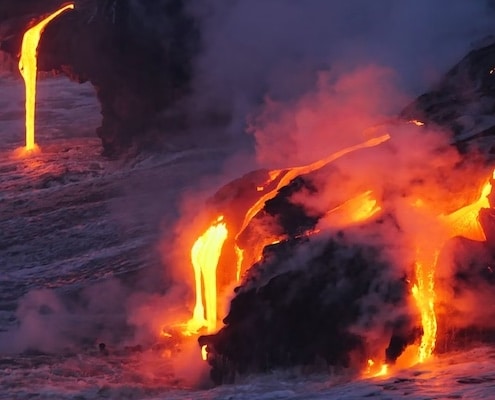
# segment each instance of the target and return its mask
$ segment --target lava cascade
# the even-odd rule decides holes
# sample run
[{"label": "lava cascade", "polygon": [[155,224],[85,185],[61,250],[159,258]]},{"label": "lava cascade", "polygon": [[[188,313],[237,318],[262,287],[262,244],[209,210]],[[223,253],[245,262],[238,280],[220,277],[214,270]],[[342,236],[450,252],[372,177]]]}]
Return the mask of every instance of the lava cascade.
[{"label": "lava cascade", "polygon": [[25,148],[26,151],[32,151],[36,148],[35,139],[35,119],[36,97],[37,65],[37,48],[43,32],[46,26],[54,19],[64,12],[70,9],[74,9],[74,3],[70,3],[62,7],[45,18],[25,32],[22,41],[21,54],[19,62],[19,69],[25,83],[25,111],[26,115],[25,126],[26,131]]}]

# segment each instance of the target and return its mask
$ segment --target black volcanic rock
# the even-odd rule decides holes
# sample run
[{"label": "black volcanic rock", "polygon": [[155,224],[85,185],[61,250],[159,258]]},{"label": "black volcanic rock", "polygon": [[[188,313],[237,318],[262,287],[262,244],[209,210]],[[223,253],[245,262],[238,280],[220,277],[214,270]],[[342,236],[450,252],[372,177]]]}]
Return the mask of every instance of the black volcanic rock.
[{"label": "black volcanic rock", "polygon": [[305,232],[314,228],[321,216],[317,215],[310,215],[301,204],[296,204],[291,201],[291,196],[303,190],[316,196],[318,190],[311,180],[302,176],[298,176],[287,185],[280,189],[276,197],[265,202],[264,210],[268,215],[277,216],[277,221],[279,226],[285,234],[291,237],[303,234]]},{"label": "black volcanic rock", "polygon": [[310,215],[303,205],[294,203],[291,198],[294,194],[299,193],[304,190],[316,194],[317,190],[308,176],[304,177],[299,176],[278,190],[274,197],[266,201],[261,209],[244,229],[236,238],[236,244],[244,250],[243,264],[242,272],[249,268],[256,261],[264,245],[290,237],[294,238],[305,234],[313,229],[322,215]]},{"label": "black volcanic rock", "polygon": [[[372,355],[393,363],[407,345],[416,341],[420,333],[412,321],[416,320],[407,305],[410,289],[405,273],[394,271],[383,258],[377,249],[363,244],[349,244],[344,235],[320,241],[304,239],[292,240],[268,247],[265,252],[263,261],[253,267],[232,301],[230,311],[224,321],[225,325],[217,334],[199,337],[199,344],[208,346],[208,360],[212,368],[211,375],[216,384],[231,382],[236,374],[267,371],[278,367],[328,365],[361,369]],[[385,354],[376,355],[376,348],[388,344],[389,351]],[[380,344],[376,343],[371,332],[380,332]]]},{"label": "black volcanic rock", "polygon": [[494,301],[495,281],[495,242],[492,234],[495,227],[493,216],[494,209],[483,209],[480,213],[480,220],[487,235],[487,242],[476,242],[460,237],[454,238],[447,244],[439,261],[438,270],[438,276],[436,280],[438,298],[436,304],[438,323],[438,338],[436,350],[439,353],[466,348],[478,343],[495,343],[495,314]]},{"label": "black volcanic rock", "polygon": [[[329,365],[355,368],[362,371],[369,357],[392,364],[409,344],[417,343],[422,333],[416,306],[413,302],[410,279],[414,281],[413,259],[398,263],[387,257],[388,238],[400,235],[402,230],[393,213],[394,198],[409,193],[424,193],[422,181],[389,182],[383,196],[377,199],[385,211],[376,218],[327,233],[318,231],[318,222],[323,215],[299,202],[300,195],[314,200],[326,193],[323,209],[331,210],[365,189],[359,179],[360,171],[352,173],[342,168],[374,148],[347,155],[342,166],[338,161],[292,179],[267,201],[234,242],[244,251],[243,280],[233,299],[223,328],[216,334],[200,337],[199,344],[208,346],[212,378],[216,383],[231,382],[237,374],[265,371],[299,365]],[[428,176],[438,183],[437,193],[427,192],[432,202],[444,198],[449,200],[438,204],[438,213],[449,213],[475,200],[479,194],[477,173],[471,173],[472,182],[456,182],[455,176],[465,176],[466,165],[442,171],[437,168]],[[256,171],[230,183],[220,190],[209,203],[232,213],[227,220],[236,220],[236,232],[249,204],[262,196],[255,188],[269,173],[265,171]],[[235,260],[222,255],[222,269],[232,271]],[[264,247],[260,262],[258,252],[253,250],[260,242]],[[236,206],[241,199],[250,199],[240,208]],[[440,314],[443,319],[439,324],[443,328],[446,317]],[[449,172],[449,179],[444,179],[443,172]],[[373,343],[378,335],[380,343]]]},{"label": "black volcanic rock", "polygon": [[[105,155],[118,155],[133,145],[144,146],[158,144],[171,130],[169,125],[179,121],[162,122],[160,116],[186,94],[191,74],[192,59],[198,48],[199,36],[193,19],[185,12],[185,0],[142,0],[138,1],[120,0],[77,0],[76,9],[63,14],[47,26],[40,42],[38,66],[40,71],[58,71],[79,82],[90,81],[96,89],[102,112],[102,124],[97,133],[101,138]],[[0,5],[0,49],[18,57],[23,33],[31,23],[31,18],[37,20],[60,7],[60,1],[25,1],[7,0]],[[159,124],[161,129],[153,130]]]},{"label": "black volcanic rock", "polygon": [[[304,175],[297,176],[280,189],[261,209],[238,237],[237,243],[248,254],[253,244],[260,241],[260,235],[267,235],[261,261],[249,256],[242,284],[236,290],[223,328],[216,334],[200,337],[199,344],[207,346],[212,379],[217,383],[231,382],[235,375],[303,365],[327,365],[355,368],[362,371],[369,357],[392,364],[410,344],[417,343],[422,334],[417,308],[413,301],[410,279],[414,281],[414,259],[399,262],[403,269],[387,257],[387,239],[401,234],[401,227],[393,215],[394,197],[424,191],[422,181],[389,182],[382,198],[377,198],[384,211],[376,218],[327,233],[316,230],[321,215],[298,203],[297,198],[301,193],[316,198],[323,192],[327,193],[325,206],[331,209],[349,198],[349,190],[343,190],[345,183],[351,182],[352,193],[363,191],[358,180],[336,162]],[[466,293],[475,293],[474,298],[481,303],[491,302],[493,297],[476,296],[478,287],[491,288],[493,278],[486,265],[492,259],[486,255],[488,249],[495,249],[493,210],[482,210],[481,217],[489,242],[468,246],[471,259],[459,248],[456,253],[458,257],[451,275],[445,272],[449,267],[439,267],[443,274],[438,277],[439,288],[445,292],[450,285]],[[482,163],[469,163],[451,166],[448,171],[432,170],[429,177],[439,185],[433,194],[431,188],[427,194],[433,204],[437,203],[439,215],[450,213],[477,199],[479,195],[479,175],[486,179],[490,168]],[[439,352],[461,343],[459,338],[486,339],[495,331],[476,323],[461,325],[450,320],[451,312],[442,313],[440,308],[457,302],[455,296],[450,295],[438,300]],[[250,179],[241,178],[218,192],[243,193],[243,186],[252,186],[251,201],[257,197]],[[479,168],[470,174],[470,181],[458,181],[475,164]],[[363,155],[357,152],[348,156],[348,162]],[[277,237],[282,241],[267,246],[271,239]],[[461,315],[466,311],[461,308],[455,312]],[[229,198],[235,208],[235,196]],[[446,338],[454,338],[452,343],[446,343]],[[448,173],[448,179],[442,175]]]},{"label": "black volcanic rock", "polygon": [[420,96],[400,113],[401,118],[409,120],[419,120],[429,124],[441,126],[453,134],[453,141],[461,151],[466,152],[473,149],[480,150],[484,153],[493,155],[495,151],[493,140],[495,133],[495,43],[486,44],[482,47],[471,50],[463,59],[447,72],[441,80],[429,91]]},{"label": "black volcanic rock", "polygon": [[[248,266],[241,285],[236,290],[222,328],[218,333],[200,337],[199,344],[207,346],[212,379],[218,384],[234,381],[235,375],[303,365],[316,366],[328,365],[363,369],[369,357],[393,364],[409,345],[417,343],[422,334],[416,307],[412,299],[410,277],[414,277],[413,269],[401,270],[386,256],[387,243],[376,242],[376,237],[382,237],[380,230],[400,234],[401,228],[391,214],[385,212],[377,219],[337,231],[331,235],[314,230],[319,218],[291,201],[293,195],[305,191],[313,196],[319,196],[315,175],[331,175],[336,181],[349,178],[334,165],[328,165],[322,169],[293,179],[268,201],[237,241],[249,250],[250,240],[256,236],[256,225],[268,216],[274,219],[277,233],[287,239],[264,248],[261,261]],[[495,326],[488,322],[495,319],[495,312],[489,307],[481,307],[474,316],[472,306],[466,308],[466,301],[476,304],[492,304],[495,281],[495,219],[493,209],[482,209],[479,218],[487,237],[487,242],[476,242],[463,238],[453,238],[441,252],[436,279],[437,290],[438,352],[448,351],[476,341],[494,342]],[[231,183],[217,193],[214,203],[226,198],[235,206],[238,194],[251,187],[251,201],[257,197],[253,185],[267,175],[266,171],[257,171]],[[469,191],[459,188],[460,208],[476,198],[468,199]],[[373,232],[375,239],[369,241],[355,232]],[[413,266],[414,260],[403,260],[404,266]],[[381,344],[372,343],[380,331]],[[376,348],[385,349],[383,354],[376,354]],[[475,184],[471,192],[477,193]]]}]

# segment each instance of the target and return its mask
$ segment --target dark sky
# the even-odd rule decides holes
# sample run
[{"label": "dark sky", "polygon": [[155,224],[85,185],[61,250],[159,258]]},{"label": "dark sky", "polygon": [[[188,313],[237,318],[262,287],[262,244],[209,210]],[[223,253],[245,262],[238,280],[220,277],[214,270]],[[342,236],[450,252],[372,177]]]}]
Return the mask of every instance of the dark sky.
[{"label": "dark sky", "polygon": [[468,51],[471,45],[495,31],[495,20],[493,11],[486,0],[240,0],[234,1],[208,0],[200,3],[191,1],[194,13],[201,16],[205,51],[200,63],[198,84],[200,89],[209,93],[215,92],[218,98],[238,96],[239,107],[243,107],[267,87],[273,95],[284,95],[306,84],[307,72],[316,69],[334,68],[349,69],[365,63],[373,63],[393,68],[398,74],[401,87],[410,93],[419,94]]}]

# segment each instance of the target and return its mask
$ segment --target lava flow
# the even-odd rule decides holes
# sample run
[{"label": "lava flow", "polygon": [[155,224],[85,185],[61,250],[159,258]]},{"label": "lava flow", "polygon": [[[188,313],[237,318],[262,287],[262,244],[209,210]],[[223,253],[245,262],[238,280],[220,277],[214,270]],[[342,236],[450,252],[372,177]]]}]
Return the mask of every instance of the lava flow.
[{"label": "lava flow", "polygon": [[[250,243],[249,248],[244,248],[237,240],[256,215],[262,210],[266,202],[276,196],[281,188],[289,184],[294,178],[317,170],[347,154],[362,149],[379,145],[391,137],[387,134],[337,152],[323,159],[309,165],[268,172],[269,180],[262,185],[254,187],[259,195],[247,207],[239,223],[240,228],[233,232],[227,231],[227,223],[222,216],[215,220],[207,230],[196,240],[191,250],[191,258],[194,269],[196,298],[193,316],[188,324],[189,333],[196,332],[203,327],[207,328],[208,333],[213,333],[217,327],[217,280],[216,271],[227,237],[235,238],[231,244],[237,260],[231,267],[237,269],[236,277],[239,282],[243,263],[244,252],[248,250],[261,258],[261,253],[267,244],[276,243],[284,238],[262,237],[256,238],[255,243]],[[491,190],[491,183],[487,182],[483,187],[478,200],[449,214],[431,214],[433,207],[428,207],[423,199],[418,199],[411,204],[413,215],[417,212],[425,212],[424,217],[431,218],[430,232],[422,229],[415,235],[407,237],[414,251],[414,282],[411,293],[419,313],[419,322],[423,331],[420,342],[416,344],[401,362],[403,367],[428,360],[433,354],[437,338],[437,318],[435,310],[436,295],[435,288],[435,277],[438,260],[443,247],[450,238],[461,236],[471,240],[482,241],[486,240],[483,230],[478,220],[479,211],[483,208],[489,208],[488,196]],[[371,189],[348,198],[339,205],[329,210],[320,218],[325,227],[340,229],[369,221],[374,217],[382,213],[384,206],[382,199]],[[383,361],[377,363],[370,358],[365,374],[369,376],[386,376],[392,366]],[[208,358],[208,348],[202,345],[202,359]],[[422,221],[421,213],[416,216]],[[305,235],[313,234],[306,231]]]},{"label": "lava flow", "polygon": [[430,358],[435,348],[437,329],[437,322],[435,310],[435,271],[441,247],[450,237],[461,236],[476,241],[485,241],[486,237],[478,218],[479,213],[482,208],[490,208],[488,196],[493,188],[489,180],[483,187],[478,200],[447,215],[442,215],[438,218],[446,233],[443,237],[429,238],[427,244],[425,238],[421,239],[421,244],[416,246],[416,260],[415,264],[416,282],[412,289],[412,293],[420,312],[423,332],[418,354],[417,362],[423,362]]},{"label": "lava flow", "polygon": [[336,228],[341,228],[345,227],[368,220],[381,211],[381,207],[378,203],[377,199],[375,199],[371,190],[369,190],[348,200],[326,213],[325,220],[326,224]]},{"label": "lava flow", "polygon": [[[216,328],[217,318],[217,298],[216,271],[222,248],[225,241],[228,235],[228,231],[222,215],[195,241],[191,251],[191,260],[194,268],[196,301],[192,318],[187,324],[189,332],[197,332],[201,327],[206,326],[209,333],[213,332]],[[203,286],[205,300],[203,306]]]},{"label": "lava flow", "polygon": [[26,128],[26,135],[25,150],[29,152],[36,149],[35,138],[35,118],[36,96],[37,66],[37,49],[42,34],[46,26],[54,19],[62,13],[70,9],[74,9],[74,3],[70,3],[60,8],[26,31],[23,37],[21,51],[21,56],[19,62],[19,69],[25,83],[25,104],[26,120],[25,124]]},{"label": "lava flow", "polygon": [[422,253],[422,249],[418,249],[416,254],[415,271],[417,283],[412,287],[412,293],[421,315],[421,322],[423,330],[423,334],[421,340],[418,351],[417,362],[421,363],[430,358],[435,347],[437,330],[437,320],[434,306],[435,302],[435,286],[434,281],[435,273],[439,252],[435,250],[432,255],[430,251]]},{"label": "lava flow", "polygon": [[[217,318],[217,293],[216,270],[221,253],[222,247],[228,235],[228,231],[222,215],[195,241],[191,251],[191,257],[194,270],[195,284],[195,305],[192,317],[187,324],[187,328],[184,333],[188,335],[199,331],[202,327],[206,326],[209,333],[213,332],[216,328]],[[352,152],[362,149],[376,146],[390,139],[390,135],[386,134],[379,137],[370,139],[360,144],[343,149],[323,159],[308,165],[290,168],[281,178],[282,170],[274,170],[269,172],[269,181],[255,189],[260,193],[260,198],[246,212],[241,229],[237,232],[236,239],[267,201],[275,196],[280,188],[288,184],[291,180],[300,175],[312,172]],[[348,213],[343,220],[341,215],[339,219],[341,224],[349,224],[370,218],[380,210],[376,200],[371,196],[372,192],[368,191],[342,205],[336,214]],[[239,282],[243,258],[243,250],[235,244],[236,264],[236,277]],[[266,244],[274,243],[273,239],[260,238],[260,253]],[[264,187],[279,178],[280,179],[274,188],[263,194]],[[203,291],[205,299],[203,303]]]},{"label": "lava flow", "polygon": [[280,180],[274,189],[264,195],[250,208],[246,214],[241,228],[239,234],[243,231],[252,219],[262,208],[266,202],[275,196],[279,189],[288,184],[291,180],[300,175],[309,173],[318,169],[348,154],[361,149],[377,146],[389,140],[391,135],[385,133],[384,135],[367,140],[367,141],[357,145],[345,148],[325,158],[308,165],[290,168],[286,175]]}]

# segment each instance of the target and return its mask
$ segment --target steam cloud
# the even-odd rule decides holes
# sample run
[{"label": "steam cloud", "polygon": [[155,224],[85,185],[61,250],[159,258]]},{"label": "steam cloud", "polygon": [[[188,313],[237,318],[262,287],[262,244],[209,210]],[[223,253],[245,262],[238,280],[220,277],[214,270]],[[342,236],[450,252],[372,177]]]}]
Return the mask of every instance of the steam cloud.
[{"label": "steam cloud", "polygon": [[117,280],[110,280],[87,287],[79,293],[74,293],[69,296],[46,289],[32,290],[20,299],[16,312],[17,326],[5,332],[0,333],[0,353],[18,353],[26,351],[58,352],[65,351],[73,351],[80,346],[95,346],[98,341],[105,342],[112,342],[123,339],[125,328],[125,302],[126,290]]}]

